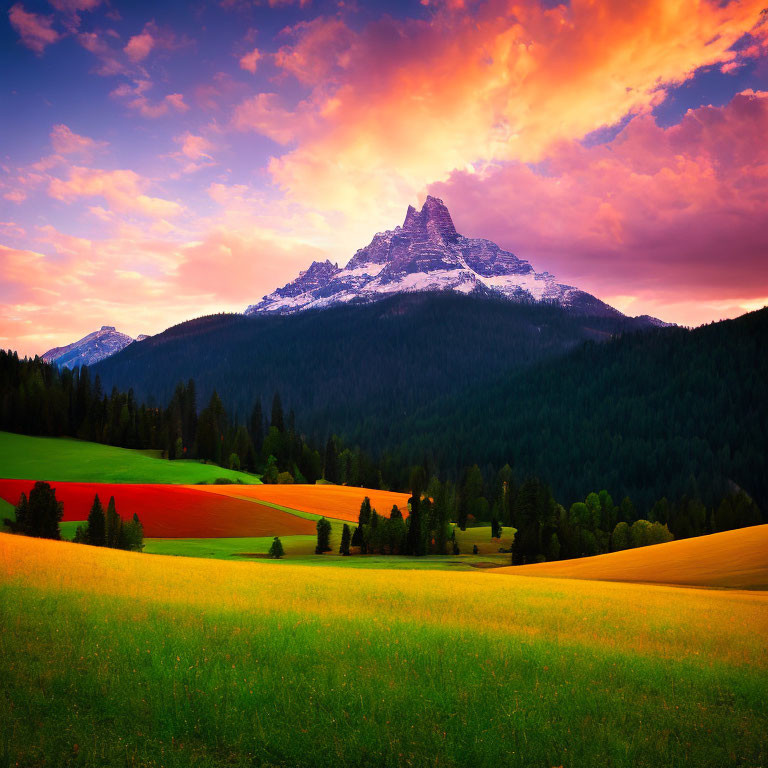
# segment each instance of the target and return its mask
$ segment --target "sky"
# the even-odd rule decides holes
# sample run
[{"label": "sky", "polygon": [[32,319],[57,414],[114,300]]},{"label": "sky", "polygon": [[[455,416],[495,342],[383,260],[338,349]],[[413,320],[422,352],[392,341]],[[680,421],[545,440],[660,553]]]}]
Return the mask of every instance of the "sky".
[{"label": "sky", "polygon": [[768,305],[768,16],[764,0],[403,0],[383,2],[302,0],[213,0],[150,2],[110,0],[25,0],[4,4],[0,25],[0,346],[34,356],[109,324],[130,335],[152,334],[190,318],[221,311],[242,311],[319,259],[343,264],[376,233],[401,224],[408,204],[420,205],[428,193],[444,199],[461,234],[491,239],[564,283],[579,286],[630,315],[649,314],[692,327]]}]

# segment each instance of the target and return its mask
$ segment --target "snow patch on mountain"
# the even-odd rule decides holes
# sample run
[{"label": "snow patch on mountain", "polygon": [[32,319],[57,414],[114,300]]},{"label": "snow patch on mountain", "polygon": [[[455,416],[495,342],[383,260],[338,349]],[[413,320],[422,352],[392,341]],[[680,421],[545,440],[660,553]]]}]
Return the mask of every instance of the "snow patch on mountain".
[{"label": "snow patch on mountain", "polygon": [[375,235],[369,245],[357,251],[344,268],[330,262],[315,262],[295,279],[246,309],[244,314],[271,313],[287,314],[311,308],[322,308],[354,301],[369,302],[398,293],[426,291],[450,291],[494,295],[514,301],[551,301],[584,314],[621,316],[620,312],[591,295],[572,286],[561,284],[548,272],[536,272],[528,261],[521,259],[489,240],[465,237],[457,233],[448,209],[440,199],[428,195],[421,211],[409,206],[402,226]]},{"label": "snow patch on mountain", "polygon": [[131,337],[116,330],[115,326],[102,326],[100,330],[92,332],[81,339],[63,347],[57,347],[47,351],[42,357],[44,361],[62,367],[72,368],[80,366],[90,366],[120,351],[135,341],[141,341],[149,336],[142,334],[135,340]]}]

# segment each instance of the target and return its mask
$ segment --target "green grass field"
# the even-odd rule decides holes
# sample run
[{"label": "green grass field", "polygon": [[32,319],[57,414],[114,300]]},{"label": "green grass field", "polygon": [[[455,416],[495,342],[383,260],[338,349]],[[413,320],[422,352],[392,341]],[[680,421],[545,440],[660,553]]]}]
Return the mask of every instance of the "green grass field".
[{"label": "green grass field", "polygon": [[320,569],[262,563],[156,557],[0,534],[0,708],[0,766],[123,766],[194,767],[311,766],[513,767],[624,768],[764,766],[768,760],[768,657],[768,596],[761,594],[493,575],[481,572]]},{"label": "green grass field", "polygon": [[258,476],[242,472],[237,472],[191,460],[171,461],[161,459],[158,451],[142,451],[125,449],[66,438],[33,437],[0,431],[0,477],[11,479],[44,479],[50,481],[192,484],[202,482],[211,483],[219,477],[251,484],[260,482]]}]

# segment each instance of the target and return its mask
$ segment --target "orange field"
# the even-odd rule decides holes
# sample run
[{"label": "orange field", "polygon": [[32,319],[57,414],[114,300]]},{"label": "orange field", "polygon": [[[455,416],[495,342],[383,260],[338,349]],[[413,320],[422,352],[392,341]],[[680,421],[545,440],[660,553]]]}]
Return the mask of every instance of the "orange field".
[{"label": "orange field", "polygon": [[[96,493],[106,508],[110,496],[114,496],[118,514],[126,521],[135,513],[139,515],[146,536],[157,538],[215,538],[281,536],[315,533],[315,522],[253,501],[205,493],[200,490],[201,486],[53,482],[57,498],[64,503],[64,521],[86,520]],[[23,491],[28,494],[34,483],[28,480],[0,480],[0,497],[15,505]]]},{"label": "orange field", "polygon": [[768,524],[736,530],[581,559],[495,569],[495,574],[568,578],[746,589],[768,589]]},{"label": "orange field", "polygon": [[397,505],[406,518],[408,513],[407,505],[409,494],[335,485],[297,485],[226,485],[190,486],[198,490],[229,497],[262,501],[309,513],[351,522],[357,522],[361,504],[366,495],[370,498],[372,506],[380,514],[388,518],[393,505]]}]

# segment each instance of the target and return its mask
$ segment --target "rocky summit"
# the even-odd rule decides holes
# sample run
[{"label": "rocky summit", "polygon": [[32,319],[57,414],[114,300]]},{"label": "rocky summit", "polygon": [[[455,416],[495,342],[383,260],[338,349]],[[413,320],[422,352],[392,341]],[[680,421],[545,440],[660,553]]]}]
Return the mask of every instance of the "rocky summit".
[{"label": "rocky summit", "polygon": [[369,245],[357,251],[344,268],[330,262],[315,262],[294,280],[246,309],[246,314],[267,313],[291,313],[310,308],[321,308],[347,302],[370,302],[396,293],[449,290],[464,293],[476,293],[507,298],[513,301],[550,301],[583,314],[620,316],[618,311],[591,295],[574,287],[558,283],[555,277],[547,272],[537,273],[529,263],[486,239],[464,237],[457,232],[447,207],[440,199],[428,195],[421,211],[409,206],[402,226],[375,235]]},{"label": "rocky summit", "polygon": [[142,334],[136,339],[117,331],[114,326],[102,326],[100,330],[92,332],[81,339],[63,347],[57,347],[47,351],[41,358],[45,361],[63,367],[72,368],[80,366],[90,366],[120,351],[135,341],[140,341],[148,337]]}]

